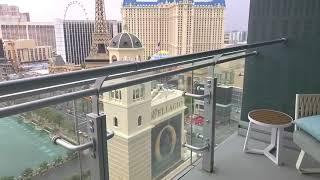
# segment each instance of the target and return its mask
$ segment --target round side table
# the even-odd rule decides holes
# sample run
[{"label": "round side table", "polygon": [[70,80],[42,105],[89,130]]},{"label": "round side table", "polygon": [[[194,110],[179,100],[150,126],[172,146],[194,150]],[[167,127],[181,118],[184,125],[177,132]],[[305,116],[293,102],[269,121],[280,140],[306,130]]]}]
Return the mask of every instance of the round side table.
[{"label": "round side table", "polygon": [[[291,126],[291,125],[293,121],[292,117],[282,112],[273,110],[265,109],[258,109],[256,110],[250,111],[248,114],[248,119],[250,120],[244,145],[243,151],[247,153],[262,154],[266,156],[276,164],[279,165],[283,164],[283,162],[281,158],[282,147],[282,136],[284,128]],[[250,139],[250,132],[252,127],[252,123],[258,125],[272,129],[271,132],[271,142],[269,146],[268,146],[264,149],[249,149],[247,144],[249,139]],[[275,155],[274,156],[271,152],[276,149]]]}]

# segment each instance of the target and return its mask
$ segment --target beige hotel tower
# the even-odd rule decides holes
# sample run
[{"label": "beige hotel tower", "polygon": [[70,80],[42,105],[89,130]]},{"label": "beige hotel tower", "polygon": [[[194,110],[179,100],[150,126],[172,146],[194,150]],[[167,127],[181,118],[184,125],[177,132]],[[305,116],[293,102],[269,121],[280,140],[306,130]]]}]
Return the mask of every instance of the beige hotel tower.
[{"label": "beige hotel tower", "polygon": [[[115,135],[112,139],[108,140],[108,151],[110,178],[113,180],[146,180],[157,179],[167,175],[169,171],[176,168],[183,161],[184,155],[184,150],[182,147],[184,136],[183,126],[184,112],[185,107],[184,102],[183,91],[167,89],[161,85],[151,88],[151,82],[147,82],[125,88],[114,90],[103,95],[103,99],[104,111],[107,117],[107,128],[114,131]],[[140,61],[144,60],[144,50],[143,45],[137,36],[127,32],[123,32],[114,37],[110,42],[108,49],[109,53],[110,65],[116,64],[129,63],[133,61]],[[132,79],[137,77],[128,77]]]},{"label": "beige hotel tower", "polygon": [[128,26],[128,32],[135,34],[141,39],[145,47],[145,56],[146,58],[150,57],[160,49],[168,51],[171,56],[193,53],[223,48],[224,42],[224,18],[225,0],[124,0],[122,7],[122,22]]}]

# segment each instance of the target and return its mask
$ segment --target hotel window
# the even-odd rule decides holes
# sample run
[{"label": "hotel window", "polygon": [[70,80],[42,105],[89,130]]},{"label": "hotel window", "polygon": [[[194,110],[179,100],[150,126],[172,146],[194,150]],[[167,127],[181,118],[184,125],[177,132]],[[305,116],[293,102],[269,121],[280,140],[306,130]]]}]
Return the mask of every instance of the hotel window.
[{"label": "hotel window", "polygon": [[12,59],[11,52],[12,51],[8,50],[8,59],[11,60]]},{"label": "hotel window", "polygon": [[111,91],[109,95],[110,95],[110,99],[121,99],[122,98],[121,95],[121,90],[114,90],[112,91]]},{"label": "hotel window", "polygon": [[116,127],[118,127],[118,121],[117,117],[114,117],[113,120],[113,125]]},{"label": "hotel window", "polygon": [[138,119],[138,126],[141,126],[142,124],[142,116],[139,116]]},{"label": "hotel window", "polygon": [[140,98],[140,96],[139,89],[134,90],[136,91],[136,99]]},{"label": "hotel window", "polygon": [[114,94],[115,99],[121,99],[121,90],[115,90],[114,92],[115,96]]},{"label": "hotel window", "polygon": [[21,59],[20,50],[18,48],[17,53],[19,62],[20,60],[21,62]]}]

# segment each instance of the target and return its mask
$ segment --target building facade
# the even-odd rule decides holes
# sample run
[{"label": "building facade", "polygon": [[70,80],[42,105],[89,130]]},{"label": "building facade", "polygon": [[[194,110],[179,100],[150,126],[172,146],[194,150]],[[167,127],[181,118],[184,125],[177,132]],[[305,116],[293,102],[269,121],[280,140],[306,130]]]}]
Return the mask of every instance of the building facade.
[{"label": "building facade", "polygon": [[[174,169],[183,159],[183,151],[181,146],[183,142],[183,130],[184,108],[185,110],[184,102],[183,91],[166,89],[160,85],[153,89],[150,81],[125,88],[114,90],[103,94],[103,99],[104,111],[108,118],[107,127],[115,132],[115,136],[108,141],[108,151],[110,178],[116,180],[141,180],[139,179],[150,180],[166,176],[170,168]],[[112,39],[108,48],[110,59],[110,63],[130,63],[130,61],[139,61],[143,60],[144,52],[143,46],[139,39],[132,34],[124,32],[119,34]]]},{"label": "building facade", "polygon": [[23,63],[39,61],[45,61],[49,60],[52,56],[52,48],[49,46],[36,46],[36,44],[34,40],[16,40],[14,41],[4,41],[4,49],[6,58],[10,61],[16,62],[19,63]]},{"label": "building facade", "polygon": [[225,44],[234,44],[243,43],[247,42],[247,38],[248,34],[247,31],[234,31],[230,32],[226,32],[225,35]]},{"label": "building facade", "polygon": [[14,70],[11,63],[10,64],[5,56],[4,48],[3,46],[3,42],[1,38],[0,40],[0,81],[2,81],[6,79],[8,74],[10,74],[14,73]]},{"label": "building facade", "polygon": [[63,59],[61,55],[54,54],[52,58],[50,59],[48,69],[50,74],[54,74],[68,72],[81,70],[82,69],[81,65],[66,64],[66,63]]},{"label": "building facade", "polygon": [[61,55],[65,62],[69,64],[83,64],[85,59],[89,54],[92,41],[92,34],[94,31],[94,21],[82,20],[56,20],[55,25],[56,36],[57,48],[57,54]]},{"label": "building facade", "polygon": [[251,0],[248,30],[248,43],[254,43],[264,41],[268,41],[279,38],[288,38],[288,46],[282,44],[270,46],[259,49],[259,53],[264,54],[261,56],[251,57],[247,57],[245,65],[243,97],[241,120],[245,121],[249,121],[247,115],[251,110],[258,108],[268,108],[278,110],[288,114],[294,117],[295,113],[295,104],[296,94],[308,94],[319,93],[320,89],[319,78],[318,80],[320,63],[319,58],[320,47],[318,43],[320,39],[320,1],[314,0],[305,1],[297,0],[283,1],[285,0]]},{"label": "building facade", "polygon": [[54,23],[22,22],[4,22],[0,21],[0,37],[4,40],[10,40],[27,39],[31,39],[35,41],[35,45],[38,46],[48,46],[52,47],[52,50],[56,51],[56,45],[55,32]]},{"label": "building facade", "polygon": [[122,32],[122,23],[121,21],[113,20],[107,20],[107,25],[110,32],[110,34],[113,38],[114,37],[120,33]]},{"label": "building facade", "polygon": [[151,82],[141,84],[125,88],[112,91],[104,94],[104,109],[108,118],[107,127],[115,132],[115,136],[108,142],[108,152],[110,178],[116,180],[141,180],[139,179],[150,180],[160,178],[167,175],[169,169],[174,169],[183,159],[183,150],[182,146],[184,139],[183,123],[185,106],[184,105],[183,91],[163,89],[162,87],[157,89],[151,90]]},{"label": "building facade", "polygon": [[145,47],[145,57],[150,57],[161,49],[169,52],[173,56],[198,52],[222,48],[224,43],[224,14],[225,4],[224,0],[205,0],[201,1],[187,0],[156,0],[152,1],[124,0],[121,11],[123,24],[128,25],[128,32],[132,33],[140,37]]},{"label": "building facade", "polygon": [[[216,120],[218,125],[228,123],[232,120],[233,121],[239,121],[240,119],[242,102],[243,90],[242,88],[231,86],[221,86],[221,85],[217,87],[217,91],[216,112]],[[194,102],[193,106],[194,110],[194,114],[198,116],[203,117],[205,116],[204,111],[204,102],[203,100],[195,99]],[[194,124],[197,126],[202,126],[203,124],[201,123],[199,124]],[[200,128],[196,127],[196,129],[202,129]],[[197,93],[201,94],[201,92],[197,92]]]},{"label": "building facade", "polygon": [[22,13],[19,11],[19,7],[15,6],[13,6],[6,4],[0,4],[0,22],[28,22],[30,21],[30,17],[29,13]]},{"label": "building facade", "polygon": [[144,48],[139,38],[132,34],[128,33],[120,33],[111,40],[110,43],[109,47],[107,48],[109,52],[109,57],[110,63],[112,63],[118,61],[132,61],[136,62],[139,61],[143,61],[145,60],[144,55]]},{"label": "building facade", "polygon": [[[85,58],[89,56],[91,46],[92,42],[92,34],[94,31],[94,21],[88,20],[67,20],[57,19],[55,22],[56,41],[57,45],[57,51],[56,49],[57,54],[61,55],[65,62],[69,64],[84,64]],[[107,20],[107,28],[109,32],[113,37],[122,32],[121,22],[114,20]]]}]

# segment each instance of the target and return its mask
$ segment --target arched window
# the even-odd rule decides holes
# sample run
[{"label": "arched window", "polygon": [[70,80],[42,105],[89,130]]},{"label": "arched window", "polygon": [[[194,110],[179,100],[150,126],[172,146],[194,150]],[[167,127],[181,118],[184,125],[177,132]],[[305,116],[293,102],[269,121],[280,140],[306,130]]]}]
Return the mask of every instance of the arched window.
[{"label": "arched window", "polygon": [[138,126],[141,126],[142,124],[142,116],[139,116],[138,119]]},{"label": "arched window", "polygon": [[141,97],[144,97],[145,91],[145,87],[143,83],[141,86]]},{"label": "arched window", "polygon": [[114,54],[112,57],[112,62],[118,61],[117,60],[117,58]]},{"label": "arched window", "polygon": [[116,127],[118,127],[118,121],[117,117],[114,117],[113,120],[113,125]]},{"label": "arched window", "polygon": [[110,92],[110,97],[113,98],[115,97],[115,92],[113,91]]},{"label": "arched window", "polygon": [[119,99],[119,94],[118,90],[115,90],[115,98],[118,99]]},{"label": "arched window", "polygon": [[137,99],[141,97],[140,96],[139,89],[136,89],[136,97]]}]

